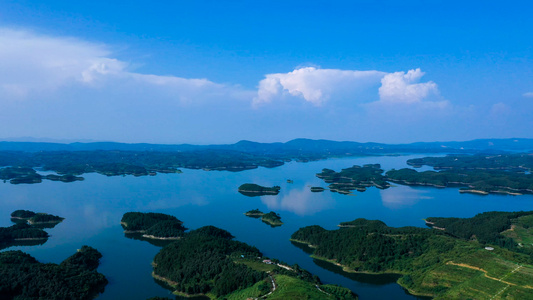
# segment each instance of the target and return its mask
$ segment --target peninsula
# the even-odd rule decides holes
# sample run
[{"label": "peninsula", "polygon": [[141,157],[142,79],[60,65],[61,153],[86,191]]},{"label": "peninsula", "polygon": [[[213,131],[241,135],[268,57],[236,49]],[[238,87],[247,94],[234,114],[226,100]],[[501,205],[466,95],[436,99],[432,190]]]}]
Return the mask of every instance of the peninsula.
[{"label": "peninsula", "polygon": [[279,186],[267,187],[251,183],[246,183],[239,186],[238,191],[240,193],[246,196],[252,197],[257,196],[272,195],[276,195],[280,192],[280,188]]},{"label": "peninsula", "polygon": [[256,298],[291,299],[295,296],[306,299],[341,299],[354,300],[358,298],[349,290],[339,286],[321,284],[320,279],[296,265],[290,266],[273,259],[264,258],[257,248],[234,240],[232,235],[227,231],[211,226],[205,226],[185,234],[183,238],[166,246],[155,256],[153,264],[154,268],[153,277],[164,282],[175,290],[174,294],[185,296],[206,295],[213,299],[243,299]]},{"label": "peninsula", "polygon": [[396,228],[388,227],[384,222],[359,219],[349,222],[342,222],[339,230],[326,230],[319,226],[309,226],[300,229],[291,236],[292,241],[312,245],[313,257],[330,262],[342,267],[348,272],[383,273],[394,273],[402,275],[397,282],[414,294],[430,296],[439,299],[491,298],[503,289],[507,298],[524,299],[524,295],[531,295],[533,288],[533,245],[523,243],[532,240],[533,234],[528,229],[533,223],[533,212],[490,212],[477,215],[472,218],[427,218],[425,222],[436,229],[409,227]]}]

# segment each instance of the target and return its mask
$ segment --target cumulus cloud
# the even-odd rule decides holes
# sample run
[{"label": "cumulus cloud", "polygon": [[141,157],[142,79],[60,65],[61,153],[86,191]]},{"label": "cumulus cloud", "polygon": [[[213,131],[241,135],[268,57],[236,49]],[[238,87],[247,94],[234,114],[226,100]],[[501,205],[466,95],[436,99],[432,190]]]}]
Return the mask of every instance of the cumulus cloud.
[{"label": "cumulus cloud", "polygon": [[[287,73],[268,74],[264,79],[260,81],[257,94],[253,101],[256,106],[264,103],[268,103],[291,96],[300,98],[316,106],[320,106],[331,100],[348,99],[354,103],[366,103],[376,101],[384,103],[402,103],[406,104],[419,103],[432,95],[439,95],[437,84],[431,81],[418,83],[424,74],[420,69],[414,69],[407,72],[400,72],[388,73],[376,70],[364,71],[355,70],[321,69],[314,67],[303,67]],[[372,90],[374,87],[379,94],[379,99],[375,98],[375,93],[364,93],[365,90]]]},{"label": "cumulus cloud", "polygon": [[255,105],[272,102],[274,100],[288,96],[299,97],[316,106],[321,106],[333,96],[342,94],[344,95],[351,94],[351,97],[357,98],[359,91],[374,85],[379,84],[380,79],[387,73],[376,71],[364,71],[350,70],[328,69],[319,69],[315,67],[303,67],[287,73],[266,74],[266,78],[260,81],[257,94],[253,101]]},{"label": "cumulus cloud", "polygon": [[431,81],[424,83],[417,83],[425,73],[419,69],[409,70],[407,73],[403,72],[395,72],[384,76],[381,80],[382,85],[379,89],[380,101],[398,103],[418,103],[432,93],[437,94],[438,92],[437,84]]}]

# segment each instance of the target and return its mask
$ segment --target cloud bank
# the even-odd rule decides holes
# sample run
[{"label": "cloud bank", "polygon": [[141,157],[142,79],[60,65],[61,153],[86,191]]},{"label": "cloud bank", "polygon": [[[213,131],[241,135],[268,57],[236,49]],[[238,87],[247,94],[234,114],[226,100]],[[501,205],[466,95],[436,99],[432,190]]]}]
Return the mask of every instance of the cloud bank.
[{"label": "cloud bank", "polygon": [[[242,87],[236,84],[219,83],[203,78],[190,78],[140,73],[125,59],[117,58],[111,46],[73,38],[44,35],[30,31],[0,28],[0,138],[23,137],[69,139],[113,140],[123,142],[182,143],[227,143],[245,139],[268,142],[291,140],[298,137],[381,142],[403,142],[440,139],[445,140],[484,137],[495,132],[505,135],[522,136],[519,130],[530,124],[531,101],[521,101],[514,105],[503,100],[481,106],[463,107],[452,104],[441,96],[437,83],[423,80],[424,72],[418,68],[396,72],[387,72],[376,70],[348,70],[307,67],[297,68],[289,72],[266,74],[255,89]],[[530,93],[524,93],[523,97],[531,97]]]}]

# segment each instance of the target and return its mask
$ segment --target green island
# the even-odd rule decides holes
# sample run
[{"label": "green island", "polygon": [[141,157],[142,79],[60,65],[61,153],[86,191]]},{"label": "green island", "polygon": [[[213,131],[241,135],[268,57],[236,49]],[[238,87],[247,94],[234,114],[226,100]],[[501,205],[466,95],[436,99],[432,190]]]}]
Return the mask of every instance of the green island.
[{"label": "green island", "polygon": [[470,170],[495,170],[521,173],[533,171],[533,153],[518,153],[516,154],[484,155],[450,155],[443,157],[427,157],[408,160],[406,163],[414,167],[420,167],[424,165],[430,166],[437,170],[447,170],[451,169]]},{"label": "green island", "polygon": [[178,239],[182,237],[187,228],[183,227],[183,222],[173,216],[160,213],[129,212],[124,214],[121,220],[121,224],[125,231],[125,233],[138,233],[142,234],[142,237],[149,239],[172,240]]},{"label": "green island", "polygon": [[84,246],[74,254],[59,264],[45,263],[40,263],[33,257],[21,251],[10,251],[0,252],[0,297],[2,299],[92,299],[102,292],[108,282],[104,275],[96,271],[99,261],[102,256],[96,249],[88,246]]},{"label": "green island", "polygon": [[312,187],[310,188],[311,192],[321,192],[325,191],[325,188],[321,187]]},{"label": "green island", "polygon": [[276,213],[272,211],[268,213],[264,213],[262,212],[258,209],[254,209],[244,213],[247,216],[254,218],[258,218],[260,217],[262,221],[263,222],[271,226],[272,227],[277,227],[283,225],[283,222],[281,222],[281,217]]},{"label": "green island", "polygon": [[246,183],[239,186],[238,191],[240,193],[246,196],[252,197],[256,196],[271,195],[277,195],[280,190],[280,186],[266,187],[256,184],[250,183]]},{"label": "green island", "polygon": [[62,222],[64,218],[57,216],[45,213],[36,213],[32,211],[26,210],[17,210],[11,213],[11,218],[13,222],[22,221],[27,222],[31,225],[35,225],[56,224]]},{"label": "green island", "polygon": [[[387,182],[382,174],[384,172],[379,164],[368,164],[361,167],[356,165],[349,168],[343,169],[339,172],[329,169],[323,169],[321,173],[316,174],[317,177],[322,179],[327,183],[329,183],[329,189],[333,192],[337,192],[343,194],[351,194],[351,191],[356,190],[362,192],[366,190],[366,188],[374,186],[380,189],[385,189],[390,187],[390,184]],[[315,191],[319,191],[316,188]]]},{"label": "green island", "polygon": [[393,273],[401,275],[397,282],[412,294],[430,296],[436,299],[530,299],[533,292],[533,236],[530,229],[533,224],[533,211],[527,212],[490,212],[479,214],[472,218],[427,218],[426,223],[434,228],[403,227],[399,228],[388,227],[384,222],[361,219],[341,223],[339,230],[327,230],[319,226],[309,226],[300,229],[292,235],[291,241],[311,245],[314,258],[330,262],[342,267],[347,272],[378,273]]},{"label": "green island", "polygon": [[48,240],[49,234],[42,228],[51,228],[61,222],[64,218],[44,213],[37,213],[27,210],[15,210],[11,215],[11,219],[15,224],[8,227],[0,227],[0,249],[4,249],[13,246],[24,246],[39,245],[44,243]]},{"label": "green island", "polygon": [[154,270],[152,275],[158,280],[162,281],[175,290],[175,294],[183,296],[194,296],[205,295],[212,299],[247,299],[251,298],[280,299],[358,299],[351,291],[343,287],[332,285],[322,285],[318,277],[313,275],[296,265],[289,266],[274,259],[263,258],[258,249],[241,242],[235,241],[229,232],[212,226],[206,226],[187,233],[183,238],[166,246],[155,256],[153,264]]}]

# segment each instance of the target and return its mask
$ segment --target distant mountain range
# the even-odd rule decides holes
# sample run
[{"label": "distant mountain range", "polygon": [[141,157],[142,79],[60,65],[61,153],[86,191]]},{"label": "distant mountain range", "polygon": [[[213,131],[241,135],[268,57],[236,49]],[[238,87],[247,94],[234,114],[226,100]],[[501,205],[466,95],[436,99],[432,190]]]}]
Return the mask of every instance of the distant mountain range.
[{"label": "distant mountain range", "polygon": [[403,144],[363,143],[344,141],[297,139],[282,143],[262,143],[243,140],[234,144],[204,145],[181,144],[175,145],[138,143],[134,144],[110,142],[66,143],[36,142],[11,142],[4,141],[0,143],[0,151],[24,151],[28,152],[47,151],[93,151],[100,150],[109,151],[113,150],[124,151],[177,151],[181,152],[188,151],[233,151],[268,155],[283,153],[288,155],[297,154],[318,154],[330,156],[335,155],[351,155],[409,153],[441,153],[504,152],[526,152],[533,151],[533,139],[514,138],[510,139],[481,139],[459,142],[423,142]]}]

